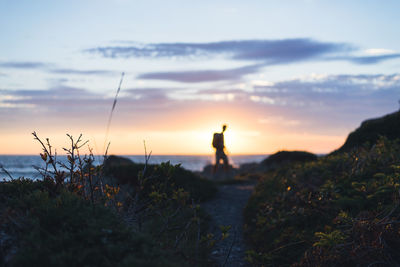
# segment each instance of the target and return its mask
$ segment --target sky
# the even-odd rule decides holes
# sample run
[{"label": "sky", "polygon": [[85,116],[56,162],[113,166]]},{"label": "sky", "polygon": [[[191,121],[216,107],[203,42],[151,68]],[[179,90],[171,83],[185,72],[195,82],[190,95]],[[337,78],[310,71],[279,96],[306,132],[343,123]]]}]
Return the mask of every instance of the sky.
[{"label": "sky", "polygon": [[[371,0],[351,1],[298,0],[262,1],[187,1],[173,0],[165,1],[91,0],[47,1],[0,0],[0,141],[0,154],[35,154],[40,152],[40,145],[33,140],[31,133],[35,130],[41,138],[49,138],[60,154],[68,144],[67,133],[77,137],[81,132],[96,154],[104,153],[104,143],[110,142],[110,154],[144,154],[144,140],[147,150],[155,154],[212,154],[211,140],[213,133],[220,131],[223,124],[229,125],[224,138],[228,154],[267,154],[282,150],[305,150],[317,153],[328,153],[343,144],[348,134],[360,125],[363,120],[380,116],[399,110],[400,86],[400,37],[398,33],[400,2]],[[107,135],[107,123],[122,73],[125,73],[109,130]]]}]

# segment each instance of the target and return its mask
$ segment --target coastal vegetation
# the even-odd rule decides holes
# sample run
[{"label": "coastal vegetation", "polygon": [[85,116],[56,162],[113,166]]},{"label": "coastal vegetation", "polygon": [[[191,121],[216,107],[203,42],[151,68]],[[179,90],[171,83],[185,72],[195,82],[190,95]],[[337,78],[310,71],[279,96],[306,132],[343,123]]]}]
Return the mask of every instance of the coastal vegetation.
[{"label": "coastal vegetation", "polygon": [[[245,238],[250,248],[246,253],[246,260],[253,266],[396,266],[400,264],[400,139],[399,124],[400,116],[397,112],[380,118],[366,121],[349,136],[341,148],[325,156],[319,156],[303,151],[279,151],[258,164],[254,163],[245,164],[238,169],[231,167],[228,173],[236,175],[235,179],[211,181],[170,162],[155,165],[147,163],[150,156],[145,153],[145,163],[139,164],[122,157],[105,155],[102,163],[95,165],[93,154],[81,155],[80,150],[87,143],[68,135],[72,147],[64,149],[69,162],[59,162],[48,139],[43,141],[34,132],[34,136],[42,148],[41,158],[45,164],[45,168],[37,168],[43,178],[36,181],[22,178],[0,182],[0,251],[1,265],[10,266],[196,266],[212,266],[210,253],[217,242],[227,238],[230,234],[230,225],[221,226],[220,236],[208,232],[208,218],[200,204],[213,198],[217,191],[217,185],[245,184],[256,185],[243,213]],[[209,173],[211,166],[206,166],[203,173]],[[229,255],[223,257],[226,263]]]},{"label": "coastal vegetation", "polygon": [[[393,266],[400,265],[400,255],[398,251],[400,247],[400,211],[399,207],[400,191],[400,146],[399,135],[390,134],[400,124],[388,126],[384,123],[392,124],[399,115],[395,113],[380,119],[373,120],[362,124],[360,128],[350,135],[344,146],[339,150],[310,162],[289,164],[263,174],[244,212],[246,237],[252,248],[248,253],[248,260],[256,266],[371,266],[371,264]],[[372,127],[375,132],[371,134]]]},{"label": "coastal vegetation", "polygon": [[72,147],[64,149],[68,156],[68,163],[59,162],[49,139],[43,141],[33,132],[36,140],[41,144],[43,151],[40,155],[46,167],[37,169],[42,175],[42,179],[35,181],[23,178],[0,182],[0,228],[1,238],[0,257],[2,266],[170,266],[208,265],[207,254],[214,240],[212,236],[207,236],[207,223],[206,216],[200,208],[199,203],[213,196],[216,191],[214,184],[201,178],[177,165],[172,165],[168,162],[157,165],[147,164],[150,156],[146,155],[146,164],[137,164],[115,156],[106,157],[102,164],[94,166],[94,155],[80,155],[80,149],[87,143],[68,135]]}]

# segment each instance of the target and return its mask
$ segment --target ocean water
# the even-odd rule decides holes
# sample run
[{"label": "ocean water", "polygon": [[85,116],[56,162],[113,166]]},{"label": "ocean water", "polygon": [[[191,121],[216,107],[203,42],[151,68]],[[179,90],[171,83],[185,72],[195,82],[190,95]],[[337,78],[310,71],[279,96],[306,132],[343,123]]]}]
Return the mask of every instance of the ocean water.
[{"label": "ocean water", "polygon": [[[36,179],[41,178],[39,173],[34,166],[43,168],[45,165],[39,155],[0,155],[0,167],[2,166],[10,173],[13,178],[25,177],[26,178]],[[151,155],[149,162],[151,164],[157,164],[169,161],[173,164],[180,164],[184,168],[193,171],[200,171],[207,165],[213,163],[214,159],[214,155],[176,155],[178,156],[170,155]],[[237,167],[245,163],[260,162],[269,155],[232,155],[229,157],[230,163]],[[145,159],[143,155],[124,155],[123,157],[130,158],[133,162],[144,163]],[[8,175],[0,168],[0,180],[9,179]],[[62,162],[67,162],[66,156],[58,156],[58,160]],[[102,161],[101,157],[96,158],[98,164]]]}]

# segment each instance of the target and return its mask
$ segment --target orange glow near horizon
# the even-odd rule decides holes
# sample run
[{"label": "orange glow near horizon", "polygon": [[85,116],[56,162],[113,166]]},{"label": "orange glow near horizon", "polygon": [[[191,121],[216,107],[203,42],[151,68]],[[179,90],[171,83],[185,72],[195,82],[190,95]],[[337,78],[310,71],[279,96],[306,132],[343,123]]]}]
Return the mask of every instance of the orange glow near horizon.
[{"label": "orange glow near horizon", "polygon": [[[221,131],[218,126],[212,130],[174,131],[160,131],[138,132],[133,133],[127,132],[118,132],[114,130],[112,136],[110,134],[111,142],[109,154],[128,155],[139,155],[144,154],[144,146],[143,141],[145,141],[148,152],[152,151],[152,155],[206,155],[213,154],[214,150],[211,145],[213,132]],[[260,132],[237,129],[233,126],[229,127],[225,133],[225,142],[227,153],[231,155],[250,154],[269,154],[281,150],[305,150],[316,153],[327,153],[339,147],[345,141],[345,136],[329,136],[306,134],[300,135],[283,133],[279,134],[262,135]],[[5,136],[0,140],[0,154],[37,154],[41,152],[41,148],[38,142],[34,141],[30,133]],[[66,135],[62,133],[49,134],[45,135],[39,132],[38,134],[45,140],[46,136],[50,138],[50,142],[59,154],[64,154],[62,148],[68,146],[69,142]],[[89,144],[95,154],[102,154],[104,136],[100,135],[83,135],[84,140],[89,140]]]},{"label": "orange glow near horizon", "polygon": [[[225,143],[228,155],[253,154],[269,154],[281,150],[304,150],[316,153],[329,153],[344,143],[347,132],[342,135],[322,134],[314,134],[311,128],[308,133],[303,133],[295,128],[283,128],[284,120],[271,118],[272,124],[265,124],[265,121],[260,122],[260,114],[255,110],[237,107],[221,107],[217,105],[206,107],[199,105],[186,110],[154,114],[146,120],[139,122],[134,118],[130,119],[116,114],[112,123],[109,135],[110,147],[109,154],[128,155],[139,155],[144,154],[144,140],[149,153],[151,150],[153,155],[210,155],[215,152],[211,145],[213,132],[221,132],[223,123],[228,125],[225,135]],[[76,127],[64,127],[63,123],[54,124],[44,121],[19,126],[20,129],[4,129],[0,141],[0,154],[37,154],[41,152],[41,148],[38,142],[34,141],[30,131],[26,128],[36,129],[39,136],[44,140],[48,137],[58,153],[63,154],[63,147],[67,147],[69,143],[66,132],[77,138],[81,132],[84,140],[88,140],[94,154],[104,154],[103,147],[105,136],[105,127],[99,127],[99,123],[91,125],[81,124],[77,125],[66,121],[64,125],[72,125]],[[289,127],[297,127],[296,123]]]}]

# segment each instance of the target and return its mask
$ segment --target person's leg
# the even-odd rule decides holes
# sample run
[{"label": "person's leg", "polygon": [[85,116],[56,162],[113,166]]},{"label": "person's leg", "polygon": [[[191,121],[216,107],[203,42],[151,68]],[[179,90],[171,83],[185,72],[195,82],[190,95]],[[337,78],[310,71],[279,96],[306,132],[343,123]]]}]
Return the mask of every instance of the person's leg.
[{"label": "person's leg", "polygon": [[213,173],[215,174],[217,172],[219,165],[220,158],[220,154],[218,150],[217,149],[215,156],[215,163]]},{"label": "person's leg", "polygon": [[228,168],[229,164],[228,159],[225,153],[223,151],[223,153],[222,157],[225,171],[228,171]]}]

